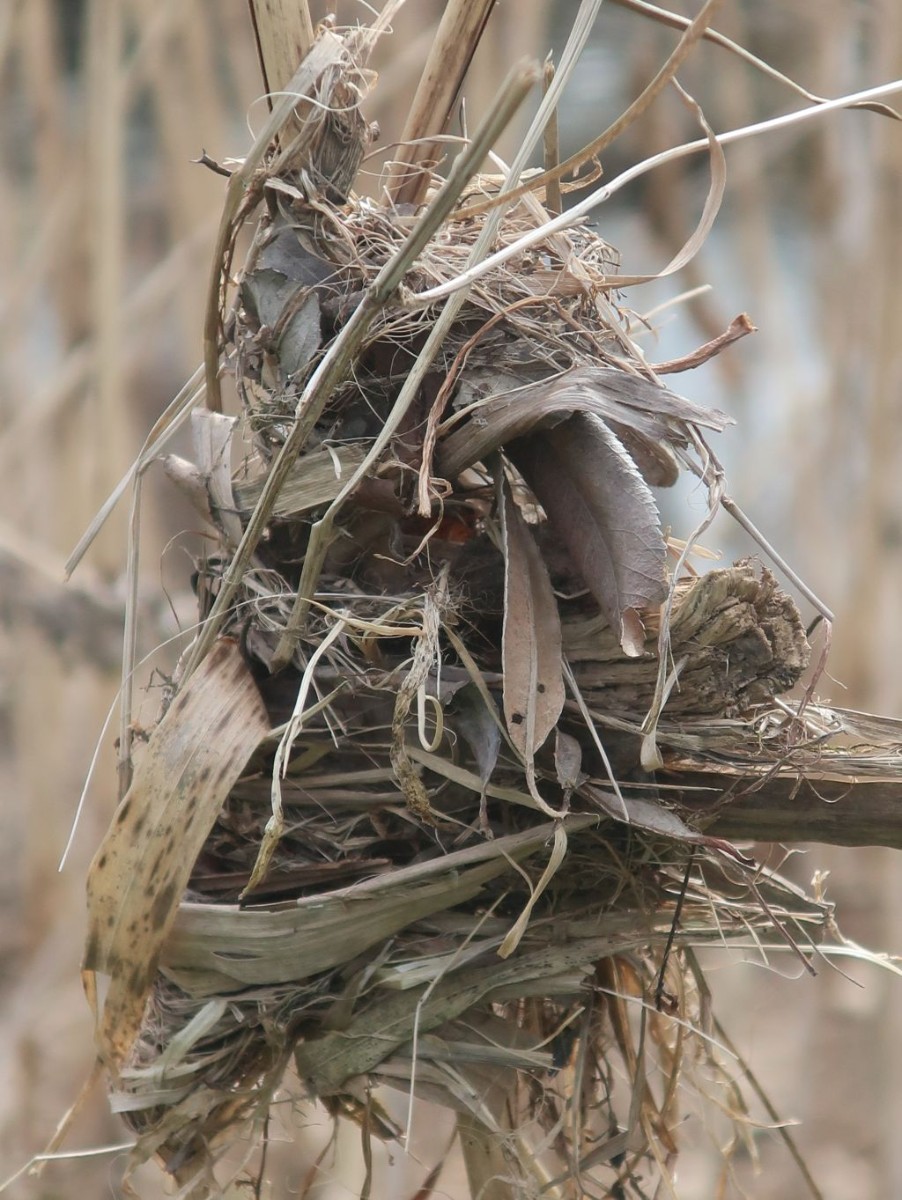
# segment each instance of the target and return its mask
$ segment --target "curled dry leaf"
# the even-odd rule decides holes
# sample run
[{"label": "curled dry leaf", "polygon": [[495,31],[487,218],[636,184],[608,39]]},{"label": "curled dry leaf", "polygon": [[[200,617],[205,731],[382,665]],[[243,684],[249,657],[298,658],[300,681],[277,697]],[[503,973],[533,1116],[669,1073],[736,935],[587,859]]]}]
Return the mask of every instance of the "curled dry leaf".
[{"label": "curled dry leaf", "polygon": [[87,882],[88,935],[83,967],[87,992],[95,997],[97,973],[110,977],[101,1011],[95,1012],[98,1053],[113,1072],[122,1066],[139,1031],[164,942],[172,926],[194,863],[223,803],[242,772],[251,753],[269,730],[269,722],[258,689],[235,641],[223,638],[197,669],[159,723],[135,772],[134,778],[91,865]]},{"label": "curled dry leaf", "polygon": [[[667,446],[687,444],[687,426],[694,425],[721,431],[731,420],[719,411],[702,408],[645,377],[609,367],[576,367],[548,380],[487,396],[445,423],[437,457],[444,476],[453,480],[465,469],[507,443],[577,412],[591,413],[611,423],[637,431],[644,438]],[[467,414],[471,419],[458,423]]]},{"label": "curled dry leaf", "polygon": [[640,611],[661,602],[666,594],[664,567],[666,551],[654,499],[635,465],[613,432],[592,413],[576,413],[551,429],[522,438],[508,445],[506,450],[545,509],[550,523],[615,631],[625,653],[635,658],[643,652],[645,638]]},{"label": "curled dry leaf", "polygon": [[560,620],[556,601],[545,565],[531,532],[514,501],[509,485],[503,481],[501,507],[505,565],[505,603],[502,645],[504,672],[503,703],[505,719],[512,742],[528,764],[556,724],[562,709],[565,696],[562,669]]}]

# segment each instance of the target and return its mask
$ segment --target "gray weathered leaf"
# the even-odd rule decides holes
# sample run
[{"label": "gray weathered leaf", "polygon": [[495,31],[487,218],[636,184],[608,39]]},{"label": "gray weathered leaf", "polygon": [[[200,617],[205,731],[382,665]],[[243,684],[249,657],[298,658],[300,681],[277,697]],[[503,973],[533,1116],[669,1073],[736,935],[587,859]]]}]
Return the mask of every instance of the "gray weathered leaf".
[{"label": "gray weathered leaf", "polygon": [[627,427],[662,445],[685,445],[688,425],[697,425],[721,431],[731,420],[719,411],[702,408],[646,378],[609,367],[577,367],[546,381],[487,397],[470,407],[468,419],[454,427],[440,439],[438,461],[444,476],[454,480],[460,472],[512,440],[578,412],[592,413],[601,418]]},{"label": "gray weathered leaf", "polygon": [[[653,800],[625,797],[624,802],[630,823],[650,832],[685,842],[697,844],[705,841],[704,836],[692,829],[675,813]],[[622,806],[614,794],[590,785],[584,785],[580,794],[594,801],[614,820],[625,821]]]},{"label": "gray weathered leaf", "polygon": [[475,760],[483,788],[489,783],[499,755],[501,740],[501,733],[496,719],[488,709],[485,700],[476,685],[471,682],[457,689],[448,705],[448,713],[452,719],[454,728],[466,742]]},{"label": "gray weathered leaf", "polygon": [[558,782],[567,797],[578,787],[585,777],[582,771],[582,749],[578,740],[571,735],[557,729],[555,733],[555,768]]},{"label": "gray weathered leaf", "polygon": [[275,232],[257,253],[253,267],[244,277],[240,286],[241,301],[258,324],[273,331],[278,339],[278,354],[283,375],[291,375],[303,369],[321,344],[320,301],[315,288],[334,275],[334,266],[311,251],[304,245],[295,229],[284,225]]},{"label": "gray weathered leaf", "polygon": [[319,300],[314,292],[310,292],[304,298],[301,304],[285,321],[284,329],[278,341],[278,353],[283,375],[287,377],[301,371],[308,363],[320,346],[322,338]]},{"label": "gray weathered leaf", "polygon": [[609,425],[630,455],[645,481],[652,487],[672,487],[679,477],[680,472],[679,463],[674,452],[667,443],[655,440],[628,426],[611,421]]},{"label": "gray weathered leaf", "polygon": [[505,606],[502,641],[504,674],[503,701],[505,717],[512,743],[530,764],[536,751],[543,743],[559,718],[565,698],[561,653],[561,629],[557,604],[546,568],[531,532],[515,503],[507,481],[503,482],[501,510],[505,560]]},{"label": "gray weathered leaf", "polygon": [[567,549],[572,560],[609,621],[627,655],[636,657],[644,651],[644,633],[640,611],[663,600],[666,591],[664,569],[666,549],[653,496],[626,451],[605,423],[590,413],[576,413],[551,429],[522,438],[508,445],[507,451],[546,511],[550,524]]},{"label": "gray weathered leaf", "polygon": [[240,291],[242,303],[256,319],[261,327],[273,328],[297,288],[297,284],[274,268],[260,268],[246,275],[241,284]]}]

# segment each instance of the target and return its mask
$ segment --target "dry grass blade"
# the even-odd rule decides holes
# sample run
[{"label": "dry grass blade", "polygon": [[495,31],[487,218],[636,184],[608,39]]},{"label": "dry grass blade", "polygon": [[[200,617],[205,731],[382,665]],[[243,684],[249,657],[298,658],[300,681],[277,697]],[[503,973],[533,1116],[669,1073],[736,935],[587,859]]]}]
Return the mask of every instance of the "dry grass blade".
[{"label": "dry grass blade", "polygon": [[88,884],[89,929],[84,961],[86,984],[94,995],[97,975],[109,975],[109,986],[97,1016],[98,1052],[114,1072],[124,1064],[139,1029],[163,944],[176,918],[179,904],[196,858],[228,794],[269,725],[258,691],[235,643],[223,641],[190,685],[182,690],[155,731],[132,784],[92,864]]},{"label": "dry grass blade", "polygon": [[[609,183],[598,188],[558,217],[552,218],[533,232],[524,235],[487,258],[478,266],[461,273],[455,280],[421,292],[414,298],[417,304],[426,306],[446,297],[460,288],[471,286],[476,280],[554,234],[574,226],[586,215],[630,183],[660,166],[710,149],[709,139],[701,139],[665,150],[628,169]],[[803,123],[836,110],[859,107],[863,104],[902,92],[902,79],[830,100],[818,106],[745,126],[716,135],[717,144],[724,146]],[[610,281],[612,285],[617,282],[615,277]]]},{"label": "dry grass blade", "polygon": [[249,5],[265,92],[270,98],[281,89],[288,86],[298,64],[305,59],[314,42],[315,34],[307,0],[251,0]]}]

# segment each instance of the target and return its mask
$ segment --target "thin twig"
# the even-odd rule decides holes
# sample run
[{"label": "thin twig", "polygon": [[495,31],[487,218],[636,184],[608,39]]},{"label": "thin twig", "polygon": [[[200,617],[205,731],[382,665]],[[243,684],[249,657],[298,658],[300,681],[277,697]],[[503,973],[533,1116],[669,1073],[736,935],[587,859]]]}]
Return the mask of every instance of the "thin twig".
[{"label": "thin twig", "polygon": [[728,346],[748,335],[757,332],[757,328],[746,313],[742,313],[734,319],[723,333],[707,342],[688,355],[660,363],[651,364],[656,375],[675,373],[695,369],[720,353]]}]

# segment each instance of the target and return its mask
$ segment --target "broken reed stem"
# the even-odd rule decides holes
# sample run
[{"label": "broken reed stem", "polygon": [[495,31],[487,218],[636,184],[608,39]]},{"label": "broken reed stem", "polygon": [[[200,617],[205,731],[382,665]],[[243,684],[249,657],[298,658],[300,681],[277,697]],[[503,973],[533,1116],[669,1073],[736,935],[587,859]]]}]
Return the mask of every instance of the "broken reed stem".
[{"label": "broken reed stem", "polygon": [[249,8],[262,78],[267,96],[288,86],[298,64],[305,59],[314,44],[315,32],[307,0],[249,0]]},{"label": "broken reed stem", "polygon": [[434,151],[434,143],[427,140],[429,134],[442,134],[445,130],[465,76],[495,4],[495,0],[447,0],[441,20],[418,85],[402,135],[400,148],[390,170],[387,191],[392,203],[421,204],[430,180],[429,169],[418,169],[418,164],[427,164]]},{"label": "broken reed stem", "polygon": [[[544,163],[546,173],[553,172],[559,163],[559,134],[557,110],[555,107],[550,114],[544,133]],[[546,190],[545,207],[553,215],[559,215],[562,211],[562,198],[559,178],[550,178]],[[544,66],[544,89],[547,96],[555,76],[554,64],[549,59]]]},{"label": "broken reed stem", "polygon": [[[441,226],[494,142],[524,100],[539,76],[537,65],[522,61],[510,71],[487,118],[457,159],[449,177],[396,254],[385,264],[364,298],[329,348],[298,401],[293,425],[274,462],[236,552],[223,577],[221,587],[185,668],[187,678],[209,649],[236,594],[286,478],[336,386],[345,378],[365,335],[435,231]],[[299,628],[306,614],[324,553],[315,543],[312,532],[300,588],[289,627]],[[286,630],[278,654],[284,650]]]},{"label": "broken reed stem", "polygon": [[720,500],[720,504],[753,539],[777,567],[825,620],[831,627],[835,620],[834,614],[804,582],[772,545],[731,497],[723,495]]}]

